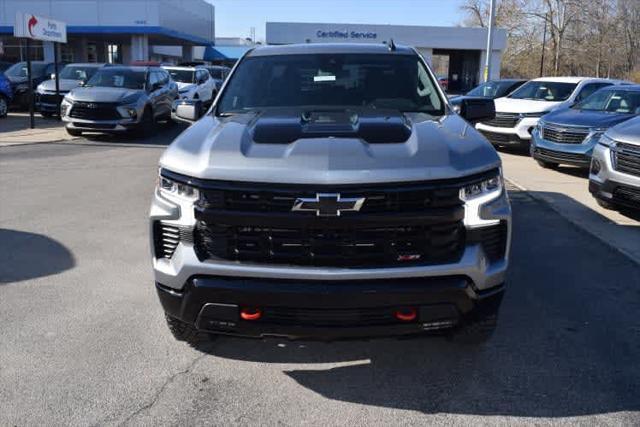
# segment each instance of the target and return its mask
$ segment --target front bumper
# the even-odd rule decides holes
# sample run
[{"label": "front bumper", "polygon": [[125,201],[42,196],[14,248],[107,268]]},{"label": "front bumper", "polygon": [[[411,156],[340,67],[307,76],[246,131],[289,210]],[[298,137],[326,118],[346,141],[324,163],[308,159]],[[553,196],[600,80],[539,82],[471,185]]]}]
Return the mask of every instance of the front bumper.
[{"label": "front bumper", "polygon": [[[634,209],[640,209],[640,176],[636,176],[616,171],[613,165],[612,154],[611,148],[599,144],[594,147],[592,155],[592,165],[589,177],[589,190],[594,197],[616,205]],[[593,167],[597,161],[598,168]]]},{"label": "front bumper", "polygon": [[[190,279],[181,291],[172,290],[157,283],[156,287],[162,306],[168,315],[193,325],[199,330],[214,333],[259,338],[273,336],[291,339],[306,338],[328,340],[328,339],[409,335],[452,328],[497,313],[505,289],[501,284],[487,291],[478,292],[469,279],[462,276],[400,280],[340,281],[282,280],[199,276]],[[260,310],[261,318],[247,321],[240,316],[240,310],[247,307]],[[413,320],[400,320],[394,316],[395,311],[413,309],[417,315]]]},{"label": "front bumper", "polygon": [[492,126],[482,123],[477,123],[475,128],[486,136],[492,144],[496,145],[528,147],[532,137],[532,133],[540,119],[528,117],[530,118],[523,118],[518,121],[515,127],[509,128]]},{"label": "front bumper", "polygon": [[88,120],[73,118],[64,115],[62,119],[66,124],[66,128],[71,129],[84,131],[105,132],[125,132],[135,128],[139,125],[139,121],[135,119],[107,120]]},{"label": "front bumper", "polygon": [[588,167],[590,163],[593,150],[596,144],[596,140],[592,138],[580,144],[561,144],[552,142],[541,138],[537,129],[532,134],[531,146],[530,151],[533,158],[544,161],[560,164],[566,164],[581,167]]}]

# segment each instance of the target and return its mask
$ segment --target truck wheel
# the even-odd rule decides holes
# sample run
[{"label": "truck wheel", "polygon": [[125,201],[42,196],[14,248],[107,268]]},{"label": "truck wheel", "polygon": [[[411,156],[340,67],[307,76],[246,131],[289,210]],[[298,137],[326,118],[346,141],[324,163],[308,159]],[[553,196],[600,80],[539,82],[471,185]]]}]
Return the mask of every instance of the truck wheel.
[{"label": "truck wheel", "polygon": [[185,342],[194,347],[198,347],[211,341],[210,336],[197,330],[196,328],[189,324],[165,314],[166,321],[170,331],[176,340]]},{"label": "truck wheel", "polygon": [[490,340],[494,333],[497,323],[498,314],[493,314],[480,319],[475,320],[463,326],[454,337],[454,341],[467,345],[481,345]]},{"label": "truck wheel", "polygon": [[618,207],[614,204],[610,202],[597,198],[596,197],[596,201],[599,206],[605,209],[610,210],[616,210],[617,208]]},{"label": "truck wheel", "polygon": [[76,129],[66,128],[67,133],[72,136],[77,137],[81,136],[82,135],[82,131]]},{"label": "truck wheel", "polygon": [[137,137],[145,137],[151,134],[152,130],[153,130],[154,124],[153,114],[150,108],[145,108],[144,112],[140,122],[137,127],[134,131],[134,135]]},{"label": "truck wheel", "polygon": [[8,102],[6,98],[4,96],[0,95],[0,118],[6,117],[8,113]]},{"label": "truck wheel", "polygon": [[554,163],[536,159],[536,162],[542,167],[548,169],[556,169],[559,165],[558,163]]}]

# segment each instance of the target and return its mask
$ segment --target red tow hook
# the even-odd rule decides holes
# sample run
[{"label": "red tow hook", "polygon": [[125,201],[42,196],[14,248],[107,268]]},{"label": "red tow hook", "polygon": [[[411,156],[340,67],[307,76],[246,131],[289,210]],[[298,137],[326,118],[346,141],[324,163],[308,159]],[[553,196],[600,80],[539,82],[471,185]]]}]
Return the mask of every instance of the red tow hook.
[{"label": "red tow hook", "polygon": [[244,308],[240,310],[240,316],[243,320],[252,321],[258,320],[260,319],[262,315],[262,311],[260,309],[256,308]]},{"label": "red tow hook", "polygon": [[394,314],[396,318],[397,319],[404,322],[409,322],[413,321],[417,319],[417,312],[415,308],[408,307],[406,308],[402,308],[396,311],[395,312]]}]

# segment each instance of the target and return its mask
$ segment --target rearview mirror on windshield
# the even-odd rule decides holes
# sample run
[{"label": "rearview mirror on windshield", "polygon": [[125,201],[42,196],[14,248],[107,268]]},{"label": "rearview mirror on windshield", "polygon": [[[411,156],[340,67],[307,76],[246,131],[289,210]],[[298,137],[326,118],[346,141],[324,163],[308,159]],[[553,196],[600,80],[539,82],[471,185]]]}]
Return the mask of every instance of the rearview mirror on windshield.
[{"label": "rearview mirror on windshield", "polygon": [[470,123],[482,122],[491,120],[495,118],[495,105],[493,99],[472,98],[462,99],[459,108],[459,114]]}]

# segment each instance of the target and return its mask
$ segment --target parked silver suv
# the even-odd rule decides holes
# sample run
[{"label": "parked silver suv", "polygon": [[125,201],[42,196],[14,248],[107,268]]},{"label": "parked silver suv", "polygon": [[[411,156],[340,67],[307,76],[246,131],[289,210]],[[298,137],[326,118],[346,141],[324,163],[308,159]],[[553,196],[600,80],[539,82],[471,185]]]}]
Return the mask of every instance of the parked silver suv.
[{"label": "parked silver suv", "polygon": [[[444,330],[463,330],[465,337],[486,339],[494,328],[504,289],[509,253],[511,211],[496,150],[470,124],[452,110],[432,71],[414,49],[385,45],[302,45],[258,47],[241,58],[209,113],[181,134],[161,157],[158,184],[149,214],[155,285],[174,337],[192,342],[207,333],[260,337],[269,336],[324,339],[412,334]],[[461,104],[461,115],[471,121],[490,119],[495,113],[492,99],[466,99]],[[183,119],[195,118],[194,105],[178,103],[175,114]]]},{"label": "parked silver suv", "polygon": [[66,123],[66,128],[69,134],[79,136],[84,131],[111,133],[131,131],[144,135],[151,131],[157,120],[170,120],[172,103],[178,96],[178,89],[176,83],[172,81],[167,71],[157,67],[129,67],[120,66],[103,68],[98,71],[82,86],[71,90],[64,98],[61,104],[61,117]]},{"label": "parked silver suv", "polygon": [[630,208],[640,210],[640,116],[609,129],[600,139],[593,152],[591,163],[589,181],[589,190],[601,206],[610,209]]}]

